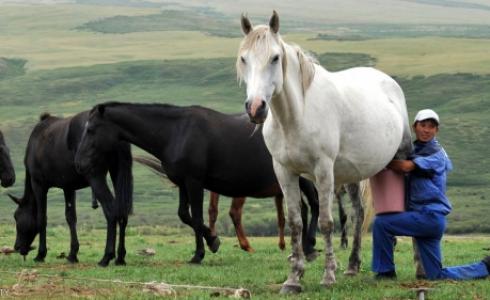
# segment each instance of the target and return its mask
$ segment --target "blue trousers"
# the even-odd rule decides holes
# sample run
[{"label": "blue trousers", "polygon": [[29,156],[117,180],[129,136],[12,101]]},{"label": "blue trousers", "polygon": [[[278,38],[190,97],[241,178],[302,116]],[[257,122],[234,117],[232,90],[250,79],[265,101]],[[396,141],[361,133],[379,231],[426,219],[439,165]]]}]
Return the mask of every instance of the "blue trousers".
[{"label": "blue trousers", "polygon": [[451,279],[458,280],[482,278],[490,275],[484,263],[480,262],[466,265],[442,268],[440,243],[446,226],[446,220],[444,215],[435,212],[427,211],[407,211],[407,212],[379,215],[375,217],[373,228],[373,249],[372,270],[377,273],[384,272],[395,271],[395,267],[393,257],[393,240],[394,236],[410,236],[415,238],[425,272],[428,279]]}]

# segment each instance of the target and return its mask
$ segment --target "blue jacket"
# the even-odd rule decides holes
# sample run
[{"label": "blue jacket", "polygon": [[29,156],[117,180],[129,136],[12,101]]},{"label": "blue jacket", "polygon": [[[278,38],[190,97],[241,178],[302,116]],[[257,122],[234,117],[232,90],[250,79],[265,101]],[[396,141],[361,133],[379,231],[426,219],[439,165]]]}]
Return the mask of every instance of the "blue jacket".
[{"label": "blue jacket", "polygon": [[446,173],[452,170],[452,163],[445,151],[435,138],[426,143],[414,141],[414,149],[410,158],[415,163],[415,169],[409,174],[409,182],[410,186],[408,204],[408,209],[420,211],[425,210],[433,211],[441,213],[445,215],[449,214],[452,208],[449,200],[446,196]]}]

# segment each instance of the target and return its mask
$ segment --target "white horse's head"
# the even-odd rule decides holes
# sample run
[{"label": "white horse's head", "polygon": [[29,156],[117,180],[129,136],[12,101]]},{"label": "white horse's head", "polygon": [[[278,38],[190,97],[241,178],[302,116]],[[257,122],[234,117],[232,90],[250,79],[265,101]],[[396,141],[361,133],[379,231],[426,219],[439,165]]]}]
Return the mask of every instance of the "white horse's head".
[{"label": "white horse's head", "polygon": [[282,91],[284,78],[285,54],[283,43],[278,33],[279,27],[279,19],[278,14],[274,11],[268,25],[260,25],[253,28],[251,23],[248,18],[242,15],[241,20],[242,30],[245,36],[241,43],[238,54],[236,65],[238,79],[245,82],[247,87],[247,98],[245,102],[245,107],[251,121],[255,123],[264,123],[268,110],[268,104],[272,96]]}]

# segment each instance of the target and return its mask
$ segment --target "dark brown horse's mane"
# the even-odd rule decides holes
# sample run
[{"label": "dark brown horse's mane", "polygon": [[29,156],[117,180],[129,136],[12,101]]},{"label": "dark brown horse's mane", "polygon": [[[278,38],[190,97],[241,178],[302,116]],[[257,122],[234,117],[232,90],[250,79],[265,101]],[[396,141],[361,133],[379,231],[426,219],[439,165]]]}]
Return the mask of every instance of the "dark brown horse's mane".
[{"label": "dark brown horse's mane", "polygon": [[43,112],[40,116],[40,121],[43,121],[48,118],[52,116],[51,115],[49,112]]},{"label": "dark brown horse's mane", "polygon": [[156,108],[160,107],[171,108],[178,108],[181,106],[171,105],[173,104],[159,103],[132,103],[126,102],[110,101],[112,102],[108,102],[101,104],[99,104],[107,108],[108,107],[113,107],[131,105],[137,106],[145,108]]}]

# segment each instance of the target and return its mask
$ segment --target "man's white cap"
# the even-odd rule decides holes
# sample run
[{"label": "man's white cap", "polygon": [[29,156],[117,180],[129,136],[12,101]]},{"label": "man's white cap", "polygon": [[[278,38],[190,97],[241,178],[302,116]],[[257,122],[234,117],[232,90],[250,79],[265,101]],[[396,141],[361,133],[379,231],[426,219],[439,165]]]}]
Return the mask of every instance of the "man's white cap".
[{"label": "man's white cap", "polygon": [[430,109],[422,109],[424,110],[420,110],[416,115],[414,121],[414,123],[430,119],[432,119],[436,121],[438,125],[440,124],[439,117],[437,113]]}]

